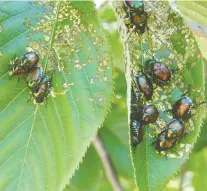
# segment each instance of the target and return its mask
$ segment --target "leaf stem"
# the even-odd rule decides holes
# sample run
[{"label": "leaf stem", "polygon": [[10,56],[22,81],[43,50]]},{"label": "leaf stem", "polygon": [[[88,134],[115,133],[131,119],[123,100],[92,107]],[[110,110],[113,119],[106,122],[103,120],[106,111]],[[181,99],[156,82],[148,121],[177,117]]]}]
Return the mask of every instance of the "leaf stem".
[{"label": "leaf stem", "polygon": [[114,191],[123,191],[123,188],[122,188],[117,176],[117,175],[114,168],[106,151],[104,147],[104,145],[99,135],[97,135],[94,140],[93,143],[97,152],[99,155],[103,164],[107,178],[111,184],[113,188]]}]

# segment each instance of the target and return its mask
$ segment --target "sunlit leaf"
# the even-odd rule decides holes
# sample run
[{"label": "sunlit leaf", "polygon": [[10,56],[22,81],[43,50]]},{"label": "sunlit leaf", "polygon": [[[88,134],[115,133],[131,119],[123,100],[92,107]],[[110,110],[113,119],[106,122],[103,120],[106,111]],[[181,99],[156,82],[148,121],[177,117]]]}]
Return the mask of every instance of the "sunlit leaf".
[{"label": "sunlit leaf", "polygon": [[199,191],[200,190],[206,190],[207,188],[207,183],[205,178],[207,175],[207,157],[206,153],[207,151],[207,147],[199,152],[192,155],[191,154],[191,159],[188,164],[187,169],[192,173],[193,173],[192,181],[194,189]]},{"label": "sunlit leaf", "polygon": [[179,10],[190,20],[192,20],[205,26],[207,26],[207,20],[206,22],[207,12],[207,2],[205,1],[176,1],[176,4]]},{"label": "sunlit leaf", "polygon": [[104,169],[100,159],[93,145],[91,145],[87,151],[86,155],[84,156],[83,161],[80,165],[78,170],[76,172],[69,185],[64,190],[64,191],[75,190],[94,190],[98,187],[99,187],[102,182],[104,174]]},{"label": "sunlit leaf", "polygon": [[126,16],[123,2],[114,3],[114,8],[117,15],[121,33],[125,44],[126,73],[128,96],[128,106],[130,113],[135,111],[130,111],[131,100],[131,86],[136,86],[133,79],[135,74],[141,71],[140,65],[144,65],[145,60],[154,58],[165,63],[170,69],[174,70],[172,79],[162,89],[158,84],[154,90],[154,94],[151,100],[146,101],[142,93],[139,93],[138,105],[142,106],[146,104],[154,103],[157,107],[160,113],[159,118],[156,122],[157,124],[151,124],[144,127],[145,132],[144,139],[136,148],[135,153],[132,149],[131,155],[135,170],[137,184],[140,191],[144,191],[151,190],[155,191],[162,190],[170,178],[176,173],[187,158],[192,147],[198,136],[205,112],[203,112],[204,106],[198,107],[191,112],[196,115],[185,121],[187,135],[181,138],[173,149],[162,153],[156,152],[154,143],[157,136],[161,131],[170,121],[173,117],[170,112],[166,112],[177,99],[190,87],[189,96],[193,98],[194,103],[198,103],[204,100],[204,82],[203,71],[204,63],[200,51],[194,38],[188,27],[180,16],[170,8],[167,2],[145,2],[145,10],[151,14],[148,23],[149,30],[142,35],[135,32],[129,25],[130,19]]},{"label": "sunlit leaf", "polygon": [[[102,123],[109,105],[112,94],[112,78],[111,59],[105,35],[97,19],[93,3],[89,2],[62,2],[58,1],[48,2],[30,2],[24,1],[20,2],[14,1],[0,2],[0,88],[1,92],[0,99],[0,184],[0,190],[17,191],[27,190],[31,191],[60,190],[66,185],[76,169],[98,128]],[[31,50],[36,51],[40,56],[41,59],[40,64],[45,68],[48,75],[55,71],[52,82],[53,86],[51,94],[47,100],[47,107],[43,104],[35,104],[32,100],[27,103],[29,91],[23,79],[18,82],[16,78],[8,79],[8,63],[15,55],[20,57],[26,52]]]},{"label": "sunlit leaf", "polygon": [[194,34],[197,41],[203,57],[207,58],[207,49],[206,45],[207,41],[207,24],[206,20],[207,16],[207,2],[205,1],[176,1],[176,5],[180,12],[181,11],[182,13],[184,18],[187,22]]}]

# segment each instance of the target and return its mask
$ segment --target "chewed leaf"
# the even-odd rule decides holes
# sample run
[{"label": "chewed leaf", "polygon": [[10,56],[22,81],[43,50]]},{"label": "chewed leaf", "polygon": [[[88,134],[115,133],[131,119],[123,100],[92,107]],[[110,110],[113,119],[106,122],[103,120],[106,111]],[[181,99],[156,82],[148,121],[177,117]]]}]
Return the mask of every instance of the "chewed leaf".
[{"label": "chewed leaf", "polygon": [[[0,2],[0,88],[1,92],[0,103],[0,190],[31,191],[62,190],[72,176],[97,130],[102,123],[108,109],[112,95],[112,79],[111,58],[106,38],[97,18],[93,3],[89,2],[69,2],[59,1],[41,2],[13,1],[6,2]],[[40,57],[39,66],[43,67],[46,74],[49,76],[53,75],[52,82],[53,86],[47,99],[46,98],[47,106],[35,103],[33,98],[27,103],[28,96],[30,91],[27,86],[23,78],[18,82],[16,77],[12,77],[9,81],[8,72],[8,64],[15,56],[21,58],[27,51],[35,51]]]},{"label": "chewed leaf", "polygon": [[[190,97],[195,105],[204,100],[204,85],[203,68],[204,66],[201,54],[194,37],[191,32],[178,13],[174,12],[169,6],[167,2],[159,1],[150,2],[146,1],[144,4],[144,13],[141,8],[136,13],[133,8],[122,2],[113,3],[120,25],[120,31],[124,40],[125,45],[126,71],[128,90],[128,100],[130,130],[132,149],[131,154],[135,172],[136,181],[140,191],[147,191],[151,190],[155,191],[162,190],[170,178],[178,171],[180,167],[187,158],[199,134],[202,121],[204,114],[203,110],[204,105],[191,109],[192,116],[186,120],[182,119],[186,127],[186,131],[185,135],[175,139],[175,141],[168,139],[167,149],[164,151],[158,148],[164,145],[156,145],[156,141],[158,137],[163,139],[162,135],[166,140],[165,128],[175,116],[171,110],[172,106],[184,93]],[[150,114],[144,112],[143,107],[147,104],[154,104],[159,112],[159,116],[155,123],[149,124],[144,116]],[[138,25],[145,19],[144,15],[147,15],[147,26],[143,25]],[[168,71],[161,75],[161,70]],[[158,62],[162,64],[156,64],[157,68],[153,64]],[[152,117],[156,116],[155,110]],[[168,70],[164,69],[163,63]],[[160,134],[163,130],[165,133]]]}]

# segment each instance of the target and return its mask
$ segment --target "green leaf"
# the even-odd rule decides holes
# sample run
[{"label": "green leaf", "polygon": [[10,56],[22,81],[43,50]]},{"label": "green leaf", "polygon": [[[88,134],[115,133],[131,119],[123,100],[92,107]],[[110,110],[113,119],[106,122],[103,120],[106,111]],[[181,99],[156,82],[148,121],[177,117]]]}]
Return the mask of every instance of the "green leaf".
[{"label": "green leaf", "polygon": [[206,45],[207,41],[206,36],[207,38],[207,30],[206,26],[207,24],[206,20],[207,16],[207,2],[203,1],[187,1],[189,2],[181,1],[176,1],[177,8],[181,11],[184,16],[184,20],[185,19],[189,22],[187,22],[194,34],[197,41],[202,54],[204,58],[207,58],[207,49]]},{"label": "green leaf", "polygon": [[177,6],[180,10],[188,19],[188,20],[192,20],[205,26],[207,25],[206,16],[207,18],[207,2],[201,1],[176,1],[176,4]]},{"label": "green leaf", "polygon": [[[207,146],[207,140],[206,136],[207,132],[207,117],[205,117],[205,119],[203,121],[202,128],[201,126],[201,131],[199,135],[199,138],[194,147],[193,151],[197,152],[201,150],[205,147]],[[205,76],[205,99],[207,103],[207,82],[206,84],[207,79],[207,75],[206,74]],[[205,65],[204,67],[205,71],[205,75],[206,73],[207,67],[207,61],[205,60],[204,59]],[[207,113],[206,110],[205,112]]]},{"label": "green leaf", "polygon": [[138,103],[140,106],[152,103],[156,105],[160,113],[159,118],[156,122],[157,124],[152,124],[144,126],[144,140],[137,146],[135,151],[131,151],[132,160],[135,171],[137,185],[140,191],[159,191],[163,189],[168,181],[179,169],[188,157],[189,153],[195,142],[199,134],[202,121],[205,113],[203,112],[204,106],[201,106],[191,111],[196,114],[191,119],[184,121],[187,131],[186,136],[180,138],[175,147],[171,150],[161,153],[156,152],[154,143],[157,136],[166,125],[173,118],[172,114],[165,111],[171,108],[171,105],[188,89],[189,83],[192,87],[189,95],[196,104],[204,100],[204,63],[202,59],[201,54],[194,37],[180,16],[170,8],[167,2],[145,2],[145,7],[148,12],[152,11],[156,16],[156,21],[153,17],[152,13],[148,21],[149,31],[140,35],[130,28],[130,19],[126,17],[122,2],[117,2],[113,4],[117,15],[121,34],[125,44],[126,73],[128,98],[128,106],[129,114],[134,112],[131,108],[131,102],[133,102],[131,95],[131,87],[135,86],[133,82],[134,75],[138,72],[141,72],[140,65],[143,65],[145,60],[154,58],[163,62],[170,68],[174,69],[179,68],[173,74],[172,80],[162,88],[158,86],[154,89],[154,93],[152,100],[146,101],[143,95],[139,92],[139,98]]},{"label": "green leaf", "polygon": [[[117,175],[121,184],[124,188],[124,190],[132,190],[135,188],[135,184],[133,180],[133,170],[130,158],[129,146],[128,141],[127,117],[126,95],[125,91],[126,87],[125,77],[123,71],[122,73],[118,68],[114,73],[116,87],[115,94],[111,110],[104,122],[103,127],[99,131],[100,136],[103,142],[113,167],[114,167]],[[104,177],[103,171],[104,173],[103,165],[99,164],[100,159],[97,159],[97,154],[94,150],[93,145],[91,145],[78,170],[75,174],[72,180],[70,186],[65,190],[97,190],[102,188],[106,190],[112,190],[112,188],[109,189],[107,185],[110,183]],[[91,161],[93,161],[93,165],[95,168],[90,169]],[[102,177],[100,181],[100,172],[102,172]],[[93,180],[90,180],[86,177],[92,177]],[[91,173],[94,176],[90,176]]]},{"label": "green leaf", "polygon": [[84,158],[83,157],[83,162],[81,163],[79,168],[76,172],[69,185],[64,191],[75,190],[95,190],[102,182],[103,175],[104,171],[103,166],[99,157],[93,145],[91,145],[87,151],[87,152]]},{"label": "green leaf", "polygon": [[[111,48],[113,51],[113,57],[114,65],[113,65],[115,69],[121,69],[124,73],[125,69],[124,59],[123,50],[124,52],[123,47],[118,31],[116,30],[110,31],[112,30],[108,30],[107,32],[107,36],[111,46]],[[116,86],[117,87],[124,85],[123,83],[119,84],[119,81]],[[116,75],[115,73],[114,75]]]},{"label": "green leaf", "polygon": [[[11,1],[9,2],[0,2],[0,88],[1,92],[0,99],[0,122],[1,126],[0,135],[0,190],[13,190],[17,191],[24,190],[36,191],[55,190],[61,190],[66,185],[76,169],[92,139],[95,135],[98,128],[102,123],[108,109],[112,95],[112,78],[111,59],[105,35],[97,19],[93,3],[89,2],[61,2],[57,1],[49,2],[21,2]],[[29,91],[23,79],[17,82],[17,78],[8,79],[8,63],[15,55],[20,57],[29,50],[35,51],[40,55],[41,59],[40,65],[46,68],[46,72],[50,75],[54,70],[56,71],[52,82],[53,86],[51,94],[47,100],[47,107],[41,104],[34,104],[32,100],[27,103]]]},{"label": "green leaf", "polygon": [[116,22],[116,17],[113,10],[108,3],[107,1],[106,3],[103,3],[105,4],[101,6],[98,10],[98,15],[100,19],[104,22],[108,23],[108,24]]},{"label": "green leaf", "polygon": [[191,159],[190,159],[188,164],[187,167],[188,171],[190,171],[194,174],[193,175],[192,181],[194,189],[199,191],[200,190],[207,190],[207,183],[205,178],[207,175],[207,157],[206,152],[207,154],[207,148],[206,148],[195,154],[191,155]]}]

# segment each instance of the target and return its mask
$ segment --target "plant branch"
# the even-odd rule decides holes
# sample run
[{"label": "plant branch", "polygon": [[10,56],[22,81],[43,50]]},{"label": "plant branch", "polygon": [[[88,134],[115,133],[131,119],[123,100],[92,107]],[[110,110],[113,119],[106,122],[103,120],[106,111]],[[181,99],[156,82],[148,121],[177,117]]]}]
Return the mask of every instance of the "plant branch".
[{"label": "plant branch", "polygon": [[105,171],[107,179],[108,179],[112,186],[114,191],[121,191],[123,190],[117,177],[117,175],[113,166],[107,153],[105,149],[102,141],[100,137],[97,135],[94,140],[93,143],[97,152],[99,155],[103,164]]}]

